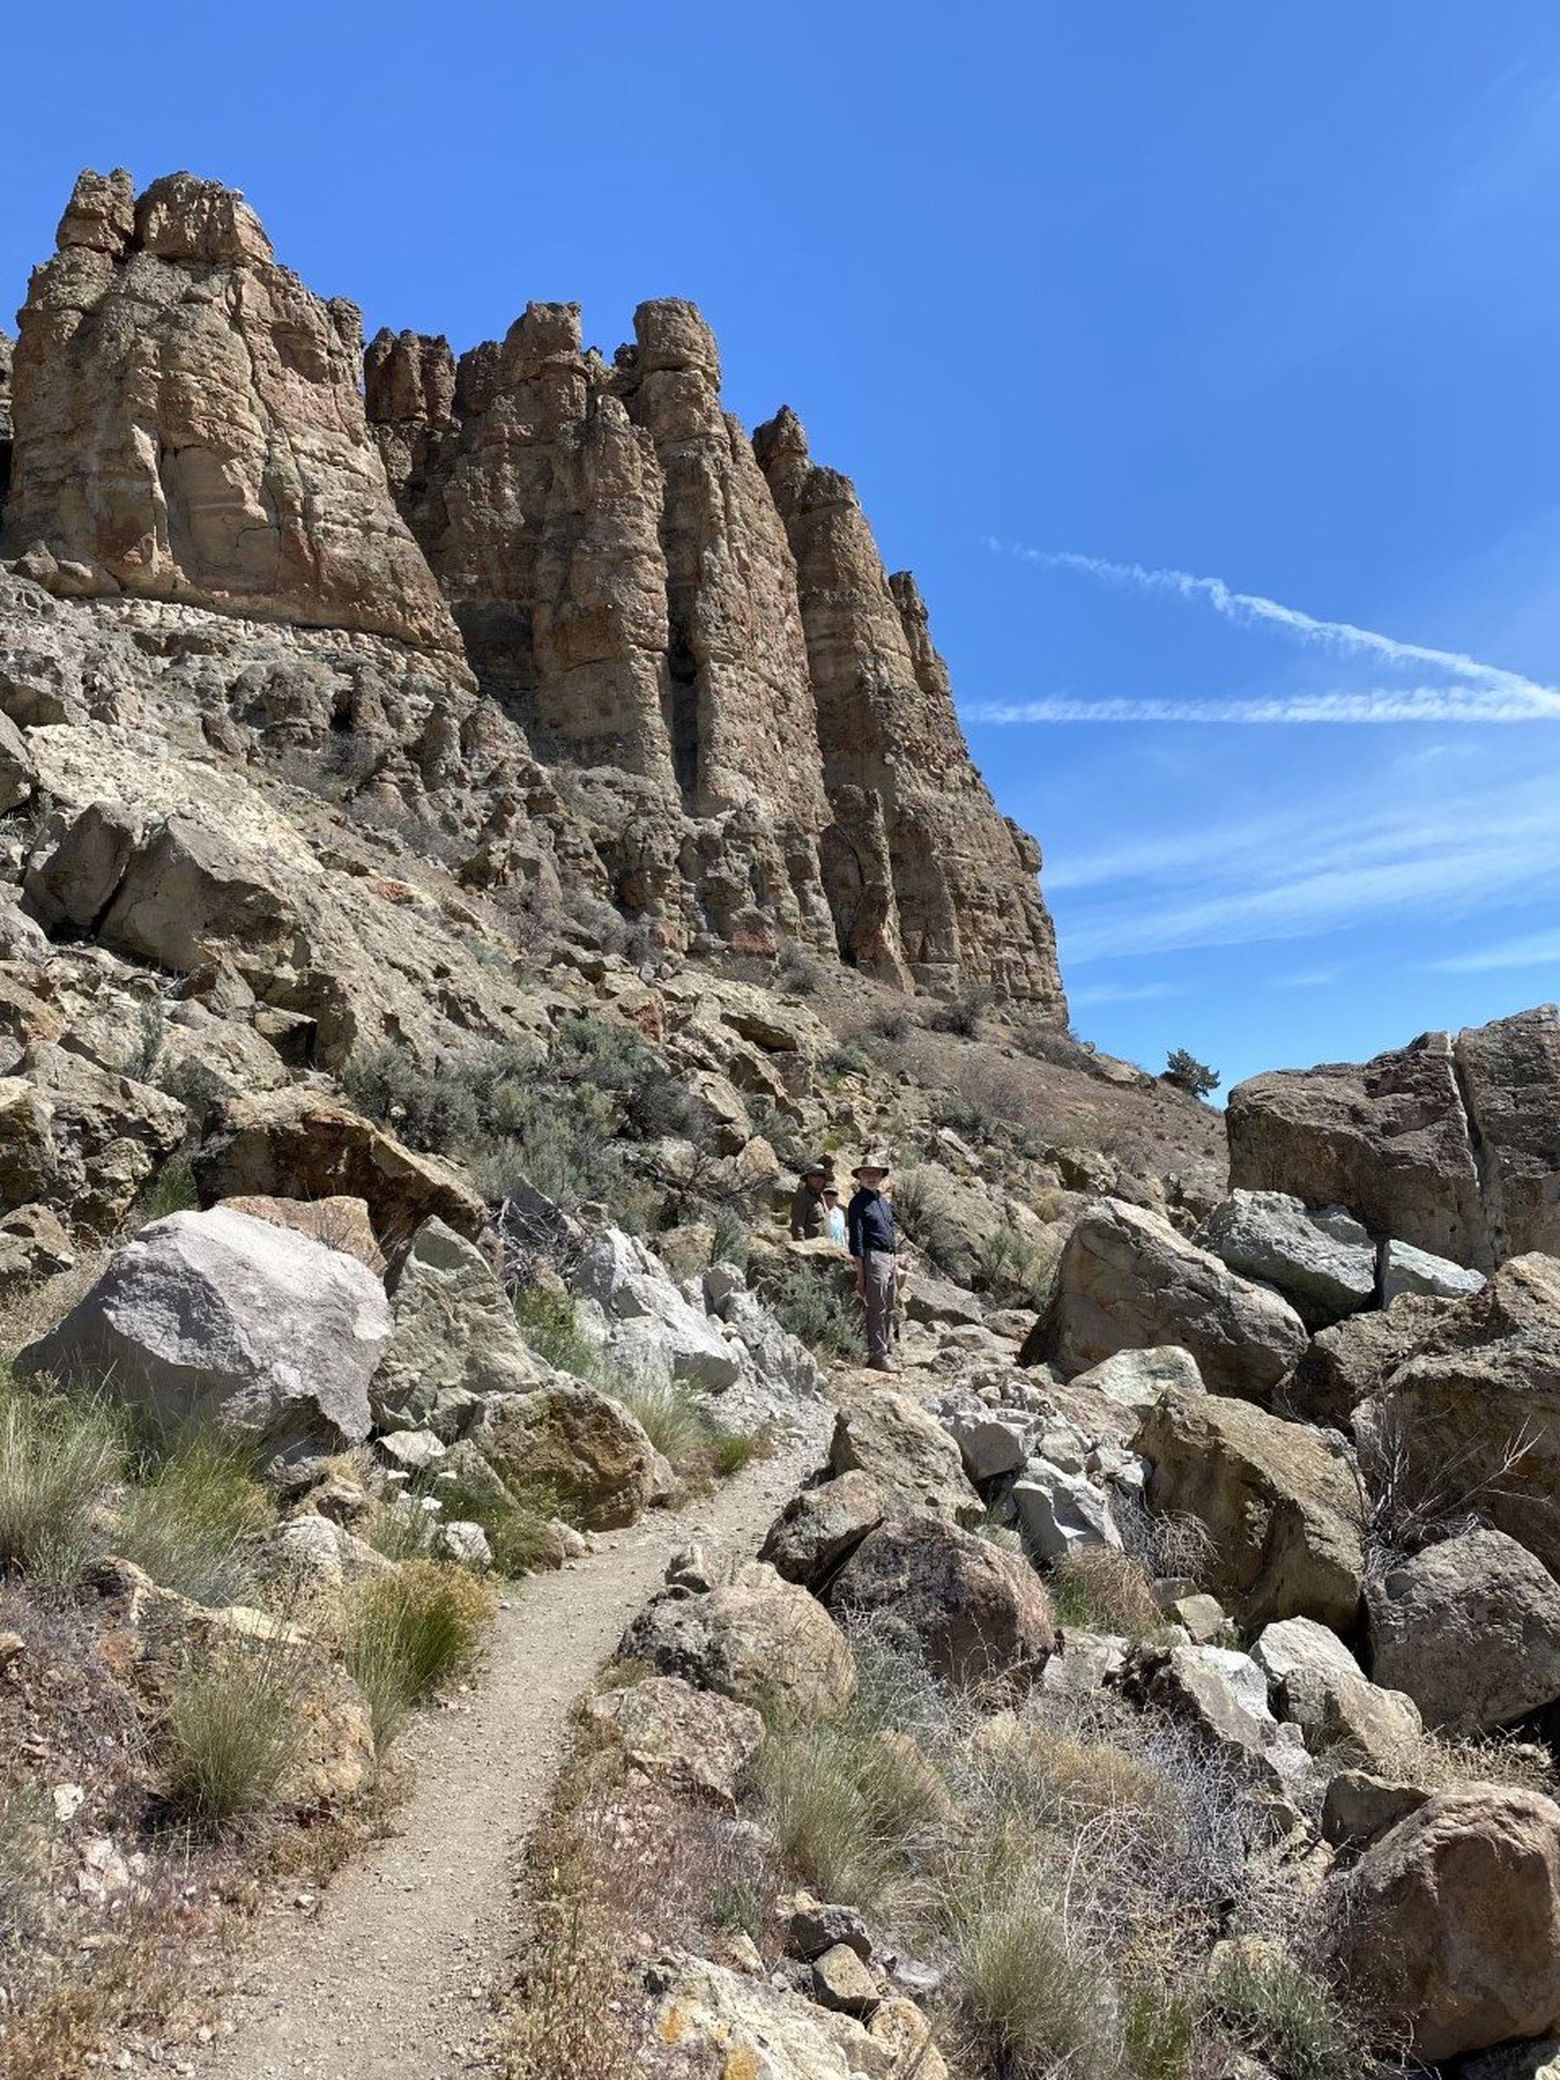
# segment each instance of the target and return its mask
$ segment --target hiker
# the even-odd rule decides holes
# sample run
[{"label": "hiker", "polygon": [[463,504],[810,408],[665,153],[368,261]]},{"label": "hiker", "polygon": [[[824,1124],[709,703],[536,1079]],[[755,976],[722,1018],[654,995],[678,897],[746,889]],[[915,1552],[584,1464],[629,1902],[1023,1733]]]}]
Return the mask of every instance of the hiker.
[{"label": "hiker", "polygon": [[887,1159],[879,1154],[869,1154],[852,1173],[858,1187],[846,1211],[848,1246],[856,1267],[856,1287],[865,1311],[870,1368],[880,1371],[895,1371],[891,1353],[894,1314],[898,1284],[898,1236],[891,1205],[883,1190],[889,1174]]},{"label": "hiker", "polygon": [[844,1247],[847,1239],[847,1228],[845,1212],[839,1203],[839,1188],[830,1182],[825,1187],[823,1196],[826,1210],[826,1229],[830,1240],[840,1247]]},{"label": "hiker", "polygon": [[792,1201],[790,1225],[791,1238],[795,1240],[819,1239],[828,1233],[827,1211],[824,1196],[828,1181],[828,1165],[821,1160],[811,1160],[804,1169]]}]

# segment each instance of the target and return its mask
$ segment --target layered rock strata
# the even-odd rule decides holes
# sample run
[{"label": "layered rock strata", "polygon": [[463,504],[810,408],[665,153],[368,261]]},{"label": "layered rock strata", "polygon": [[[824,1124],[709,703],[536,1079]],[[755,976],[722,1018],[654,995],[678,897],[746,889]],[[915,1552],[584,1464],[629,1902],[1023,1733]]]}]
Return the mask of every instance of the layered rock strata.
[{"label": "layered rock strata", "polygon": [[321,300],[274,260],[268,237],[240,195],[183,173],[165,177],[135,198],[128,173],[82,174],[58,230],[58,252],[33,278],[15,351],[13,468],[4,545],[64,589],[88,595],[122,592],[292,623],[363,630],[441,653],[458,648],[452,618],[391,499],[360,400],[361,317],[344,299]]},{"label": "layered rock strata", "polygon": [[849,480],[812,464],[796,416],[784,411],[752,440],[722,406],[717,345],[695,306],[673,298],[643,304],[612,366],[583,344],[577,305],[532,303],[508,333],[457,358],[443,337],[381,332],[363,354],[357,308],[317,297],[276,261],[259,220],[236,192],[178,173],[140,194],[121,172],[82,175],[21,315],[9,438],[9,344],[0,339],[0,539],[18,574],[129,632],[171,698],[192,692],[207,742],[240,756],[267,742],[318,752],[470,842],[479,886],[590,887],[674,947],[768,955],[795,941],[903,987],[949,992],[981,984],[1064,1017],[1052,931],[1035,883],[1039,850],[1001,816],[970,760],[920,595],[909,575],[888,576]]}]

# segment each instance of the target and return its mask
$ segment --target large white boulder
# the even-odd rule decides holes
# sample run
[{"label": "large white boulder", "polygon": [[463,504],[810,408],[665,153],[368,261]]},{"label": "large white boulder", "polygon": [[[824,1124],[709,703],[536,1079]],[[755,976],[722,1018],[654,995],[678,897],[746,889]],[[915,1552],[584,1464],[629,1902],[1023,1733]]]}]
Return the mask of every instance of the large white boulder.
[{"label": "large white boulder", "polygon": [[108,1388],[115,1396],[144,1406],[160,1421],[212,1420],[225,1429],[256,1435],[287,1454],[363,1441],[370,1429],[369,1385],[393,1326],[380,1281],[358,1259],[269,1221],[221,1208],[175,1214],[153,1223],[114,1255],[100,1280],[57,1328],[22,1351],[17,1370]]},{"label": "large white boulder", "polygon": [[693,1306],[645,1244],[615,1228],[597,1235],[583,1253],[575,1277],[576,1290],[600,1309],[605,1347],[608,1356],[637,1378],[685,1381],[716,1393],[732,1385],[741,1375],[741,1362],[716,1323]]}]

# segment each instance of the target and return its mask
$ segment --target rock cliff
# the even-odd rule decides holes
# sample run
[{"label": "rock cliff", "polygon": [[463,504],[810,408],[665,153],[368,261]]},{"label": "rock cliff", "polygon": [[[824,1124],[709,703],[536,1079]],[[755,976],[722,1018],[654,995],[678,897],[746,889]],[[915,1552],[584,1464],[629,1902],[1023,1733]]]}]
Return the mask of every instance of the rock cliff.
[{"label": "rock cliff", "polygon": [[21,318],[14,372],[15,439],[4,543],[46,584],[81,595],[125,593],[275,620],[386,635],[437,653],[458,647],[452,619],[390,498],[360,402],[361,316],[350,303],[320,300],[275,260],[262,226],[238,194],[182,173],[156,181],[136,200],[127,173],[81,175],[59,228],[56,256],[35,274]]},{"label": "rock cliff", "polygon": [[611,365],[583,342],[577,305],[531,303],[505,337],[456,356],[445,338],[382,331],[364,352],[356,307],[316,296],[275,259],[263,227],[240,194],[181,172],[137,193],[119,172],[81,175],[59,227],[56,254],[33,277],[14,350],[0,337],[0,539],[17,572],[155,658],[165,728],[193,722],[219,751],[321,753],[467,848],[477,884],[582,889],[609,899],[669,948],[771,955],[793,942],[900,986],[948,994],[980,984],[1064,1019],[1052,931],[1037,889],[1038,848],[1003,820],[969,758],[920,596],[909,576],[888,577],[849,480],[811,464],[797,419],[785,411],[753,440],[723,408],[716,341],[691,303],[647,301]]}]

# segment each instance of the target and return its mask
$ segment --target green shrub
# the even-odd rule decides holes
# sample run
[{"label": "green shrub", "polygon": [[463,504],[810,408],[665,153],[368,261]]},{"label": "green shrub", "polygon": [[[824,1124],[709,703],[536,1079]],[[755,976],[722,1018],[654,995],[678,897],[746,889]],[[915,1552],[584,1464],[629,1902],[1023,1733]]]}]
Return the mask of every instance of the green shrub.
[{"label": "green shrub", "polygon": [[1004,1225],[991,1228],[976,1245],[974,1253],[974,1277],[978,1288],[994,1296],[1009,1297],[1024,1294],[1030,1290],[1036,1272],[1035,1253],[1012,1228]]},{"label": "green shrub", "polygon": [[859,1360],[866,1355],[858,1306],[808,1264],[792,1264],[766,1293],[767,1302],[782,1326],[820,1357]]},{"label": "green shrub", "polygon": [[713,1218],[713,1238],[710,1253],[710,1263],[727,1263],[744,1270],[751,1257],[752,1238],[749,1224],[743,1213],[736,1207],[724,1206],[717,1209]]},{"label": "green shrub", "polygon": [[880,1038],[896,1044],[906,1041],[914,1029],[914,1023],[907,1008],[897,1005],[883,1007],[873,1012],[869,1021],[869,1030]]},{"label": "green shrub", "polygon": [[15,1571],[43,1583],[69,1583],[105,1548],[104,1530],[96,1520],[109,1490],[121,1474],[124,1453],[119,1427],[102,1403],[42,1390],[31,1391],[0,1375],[0,1572]]},{"label": "green shrub", "polygon": [[859,1042],[843,1040],[836,1043],[825,1052],[821,1065],[825,1074],[835,1077],[869,1072],[873,1066],[873,1058]]},{"label": "green shrub", "polygon": [[931,1022],[936,1030],[971,1038],[979,1034],[981,1022],[993,1002],[994,994],[990,988],[979,987],[943,1004],[933,1013]]},{"label": "green shrub", "polygon": [[343,1640],[346,1665],[368,1701],[376,1743],[382,1751],[394,1739],[413,1705],[469,1666],[492,1605],[491,1592],[479,1579],[462,1569],[411,1558],[390,1575],[369,1578],[357,1589]]},{"label": "green shrub", "polygon": [[210,1606],[245,1601],[254,1587],[257,1538],[275,1516],[265,1489],[255,1477],[253,1452],[248,1444],[202,1427],[182,1431],[144,1453],[122,1500],[120,1525],[112,1537],[116,1550],[145,1569],[159,1584]]},{"label": "green shrub", "polygon": [[170,1803],[176,1812],[201,1832],[215,1834],[270,1805],[297,1756],[301,1738],[299,1705],[303,1678],[296,1649],[278,1640],[234,1647],[211,1662],[183,1671],[170,1699],[163,1758]]},{"label": "green shrub", "polygon": [[1116,2080],[1122,2071],[1116,1988],[1099,1954],[1066,1911],[1065,1870],[1031,1862],[1015,1868],[982,1869],[944,1902],[962,2031],[979,2061],[989,2070],[1020,2080],[1046,2080],[1064,2073],[1072,2080]]},{"label": "green shrub", "polygon": [[1237,1943],[1212,1977],[1211,1995],[1225,2022],[1286,2080],[1369,2080],[1387,2070],[1368,2052],[1358,2029],[1326,1983],[1269,1944]]},{"label": "green shrub", "polygon": [[822,1897],[870,1909],[880,1906],[894,1878],[905,1870],[906,1814],[893,1808],[879,1744],[852,1728],[817,1725],[797,1731],[771,1730],[756,1766],[758,1791],[765,1818],[785,1854]]},{"label": "green shrub", "polygon": [[175,1152],[157,1170],[136,1202],[125,1225],[133,1231],[150,1222],[178,1212],[193,1210],[199,1206],[199,1196],[194,1179],[190,1152],[186,1149]]},{"label": "green shrub", "polygon": [[552,1367],[592,1384],[600,1377],[601,1365],[599,1354],[580,1332],[576,1302],[563,1286],[549,1284],[538,1284],[518,1290],[513,1301],[518,1324],[529,1346]]},{"label": "green shrub", "polygon": [[1165,1619],[1153,1595],[1151,1580],[1143,1564],[1127,1553],[1102,1546],[1085,1546],[1057,1562],[1046,1580],[1057,1622],[1064,1627],[1123,1634],[1134,1639],[1150,1638],[1164,1629]]},{"label": "green shrub", "polygon": [[895,1219],[906,1240],[920,1250],[935,1267],[955,1273],[967,1262],[967,1245],[948,1209],[946,1198],[936,1177],[926,1168],[912,1167],[901,1173],[892,1186],[892,1202]]}]

